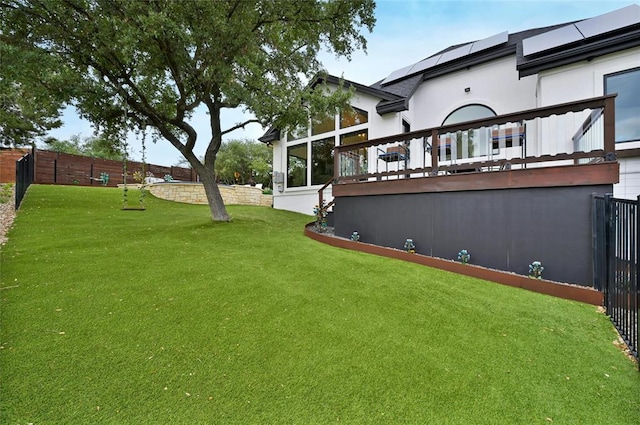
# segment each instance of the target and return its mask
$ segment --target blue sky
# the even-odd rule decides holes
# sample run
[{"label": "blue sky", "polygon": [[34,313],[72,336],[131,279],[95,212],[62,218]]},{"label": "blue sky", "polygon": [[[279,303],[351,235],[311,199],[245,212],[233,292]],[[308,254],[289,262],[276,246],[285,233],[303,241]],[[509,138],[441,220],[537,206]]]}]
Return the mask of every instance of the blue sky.
[{"label": "blue sky", "polygon": [[[376,10],[376,25],[372,33],[367,35],[367,52],[355,52],[350,62],[344,59],[338,60],[328,53],[321,54],[321,60],[330,74],[368,85],[384,78],[393,71],[421,60],[449,46],[486,38],[504,31],[514,33],[522,30],[589,18],[636,3],[635,1],[595,0],[531,0],[491,1],[473,0],[467,1],[445,0],[436,1],[418,0],[378,0]],[[146,154],[148,163],[163,165],[175,165],[182,156],[168,142],[161,140],[156,144],[148,143]],[[93,132],[90,124],[79,119],[73,109],[67,109],[63,117],[65,126],[50,133],[54,137],[65,139],[73,135],[90,136]],[[204,152],[206,140],[209,136],[207,116],[202,111],[193,117],[192,123],[199,133],[199,141],[195,149],[198,156]],[[257,139],[265,132],[259,125],[249,125],[243,130],[238,130],[229,134],[226,139]],[[227,128],[244,119],[241,111],[232,111],[223,115],[223,128]],[[140,159],[140,142],[131,136],[130,141],[133,158]]]}]

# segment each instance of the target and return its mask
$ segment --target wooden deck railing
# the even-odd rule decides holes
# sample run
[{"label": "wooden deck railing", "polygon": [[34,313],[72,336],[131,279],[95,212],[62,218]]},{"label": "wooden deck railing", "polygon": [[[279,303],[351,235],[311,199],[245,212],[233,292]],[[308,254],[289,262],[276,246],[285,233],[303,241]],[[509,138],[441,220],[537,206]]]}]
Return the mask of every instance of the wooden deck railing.
[{"label": "wooden deck railing", "polygon": [[335,148],[334,163],[334,185],[374,181],[423,177],[481,171],[496,171],[504,169],[566,165],[592,161],[615,161],[615,94],[529,110],[494,117],[399,134]]},{"label": "wooden deck railing", "polygon": [[318,191],[318,206],[320,209],[324,209],[326,211],[334,204],[333,200],[326,204],[325,205],[324,194],[324,190],[333,183],[334,179],[335,178],[332,178],[324,184]]}]

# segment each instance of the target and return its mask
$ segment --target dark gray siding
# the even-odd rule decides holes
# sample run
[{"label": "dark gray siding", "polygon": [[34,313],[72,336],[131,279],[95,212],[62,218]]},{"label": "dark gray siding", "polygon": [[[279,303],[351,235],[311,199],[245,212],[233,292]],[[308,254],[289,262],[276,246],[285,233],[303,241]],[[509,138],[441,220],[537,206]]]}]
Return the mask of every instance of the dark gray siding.
[{"label": "dark gray siding", "polygon": [[591,194],[603,195],[612,191],[612,185],[568,187],[493,190],[479,191],[347,197],[336,198],[334,209],[335,231],[338,236],[349,237],[353,231],[358,231],[362,242],[402,249],[406,238],[413,238],[418,253],[448,259],[456,259],[459,250],[468,249],[473,264],[527,275],[530,262],[541,261],[545,268],[543,278],[591,287],[593,281],[592,264]]}]

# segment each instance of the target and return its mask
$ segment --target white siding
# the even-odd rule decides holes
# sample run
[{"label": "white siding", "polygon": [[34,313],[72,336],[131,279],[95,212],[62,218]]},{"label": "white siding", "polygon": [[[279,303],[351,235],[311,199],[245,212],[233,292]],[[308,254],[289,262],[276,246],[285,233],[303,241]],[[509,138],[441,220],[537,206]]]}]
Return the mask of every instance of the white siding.
[{"label": "white siding", "polygon": [[[518,78],[515,55],[467,69],[426,81],[418,88],[412,99],[411,106],[412,129],[416,130],[426,128],[440,126],[450,113],[463,106],[473,104],[481,104],[493,109],[497,115],[533,108],[536,106],[535,92],[536,88],[536,81],[535,77]],[[467,94],[466,88],[471,89]]]},{"label": "white siding", "polygon": [[[276,209],[286,210],[305,214],[311,216],[309,222],[314,221],[313,212],[314,206],[318,204],[318,195],[317,190],[307,190],[295,192],[287,191],[283,193],[279,193],[277,197],[274,192],[273,207]],[[332,199],[330,186],[324,193],[325,199],[330,200]]]},{"label": "white siding", "polygon": [[640,65],[640,48],[635,48],[597,58],[590,61],[584,61],[542,72],[538,75],[539,101],[538,106],[546,106],[604,95],[604,75],[639,67]]},{"label": "white siding", "polygon": [[[546,106],[604,95],[604,76],[609,74],[640,67],[640,48],[634,48],[600,57],[590,61],[584,61],[540,73],[538,77],[538,95],[539,106]],[[640,158],[620,159],[620,183],[614,185],[614,194],[618,197],[635,199],[640,193]],[[640,148],[640,141],[617,143],[616,150]]]},{"label": "white siding", "polygon": [[637,199],[638,195],[640,195],[640,158],[625,158],[620,160],[620,183],[614,185],[614,197],[629,199]]}]

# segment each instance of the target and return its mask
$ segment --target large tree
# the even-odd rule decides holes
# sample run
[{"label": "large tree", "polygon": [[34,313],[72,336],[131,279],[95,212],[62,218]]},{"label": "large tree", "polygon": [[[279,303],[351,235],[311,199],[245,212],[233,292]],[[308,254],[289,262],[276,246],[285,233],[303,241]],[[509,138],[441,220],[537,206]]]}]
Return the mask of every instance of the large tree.
[{"label": "large tree", "polygon": [[[308,83],[322,69],[317,55],[324,47],[338,56],[350,57],[356,49],[367,48],[362,30],[371,31],[375,21],[373,0],[136,0],[0,0],[0,31],[1,41],[26,51],[56,57],[70,74],[69,101],[76,106],[83,116],[103,131],[114,132],[150,128],[180,151],[199,175],[204,185],[213,219],[223,221],[229,219],[215,180],[215,160],[224,135],[252,123],[283,128],[306,121],[310,111],[318,113],[346,106],[350,93],[345,90],[312,89]],[[204,137],[207,145],[203,162],[193,152],[199,136],[190,122],[193,112],[203,106],[208,113],[211,132]],[[221,112],[239,107],[250,113],[251,118],[223,129],[221,125]]]}]

